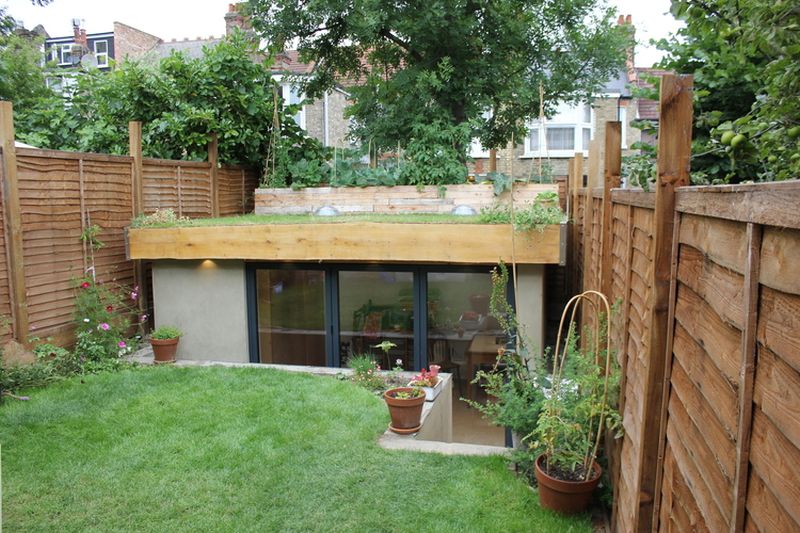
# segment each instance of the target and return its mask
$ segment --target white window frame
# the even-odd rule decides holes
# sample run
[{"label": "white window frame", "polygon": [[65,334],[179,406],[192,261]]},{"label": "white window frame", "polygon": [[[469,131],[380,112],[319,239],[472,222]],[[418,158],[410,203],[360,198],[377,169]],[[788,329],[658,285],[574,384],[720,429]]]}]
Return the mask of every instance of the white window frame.
[{"label": "white window frame", "polygon": [[[94,41],[93,46],[94,53],[98,69],[99,68],[104,68],[109,66],[109,45],[108,40],[102,39]],[[102,44],[105,45],[105,52],[98,52],[98,44]]]},{"label": "white window frame", "polygon": [[619,107],[618,119],[621,123],[621,149],[628,149],[627,140],[627,127],[628,123],[627,116],[627,107],[623,106]]},{"label": "white window frame", "polygon": [[[589,146],[583,146],[583,129],[590,128],[590,139],[594,137],[595,130],[593,125],[595,118],[594,109],[590,107],[590,122],[584,122],[585,106],[590,104],[581,103],[576,106],[564,104],[559,105],[555,116],[550,120],[545,120],[543,125],[537,120],[529,123],[529,133],[525,140],[523,157],[572,157],[577,152],[588,153]],[[574,137],[574,148],[565,150],[559,149],[550,150],[547,146],[547,128],[572,128]],[[533,130],[539,130],[539,144],[538,149],[530,147],[530,137]]]},{"label": "white window frame", "polygon": [[[300,103],[304,102],[306,96],[290,83],[283,80],[283,76],[276,76],[275,79],[280,83],[281,89],[281,95],[284,103],[284,107],[291,105],[291,98],[293,89]],[[302,103],[300,110],[294,117],[295,120],[302,129],[306,132],[306,105]]]},{"label": "white window frame", "polygon": [[[67,43],[65,44],[58,44],[58,56],[59,66],[66,65],[72,66],[71,58],[73,43]],[[70,59],[64,61],[65,51]]]}]

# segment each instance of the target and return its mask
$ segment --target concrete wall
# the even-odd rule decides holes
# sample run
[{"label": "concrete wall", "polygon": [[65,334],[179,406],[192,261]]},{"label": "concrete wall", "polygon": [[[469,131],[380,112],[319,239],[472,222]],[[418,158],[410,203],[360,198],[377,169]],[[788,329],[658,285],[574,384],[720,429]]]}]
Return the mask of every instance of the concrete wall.
[{"label": "concrete wall", "polygon": [[153,263],[154,314],[157,327],[166,324],[177,326],[184,333],[179,344],[177,355],[178,359],[209,360],[239,362],[249,362],[247,336],[245,274],[244,262],[235,260],[219,261],[172,261],[164,260]]},{"label": "concrete wall", "polygon": [[517,265],[518,276],[517,313],[518,320],[523,329],[522,334],[526,336],[530,344],[530,348],[541,351],[544,347],[545,307],[544,294],[544,265]]}]

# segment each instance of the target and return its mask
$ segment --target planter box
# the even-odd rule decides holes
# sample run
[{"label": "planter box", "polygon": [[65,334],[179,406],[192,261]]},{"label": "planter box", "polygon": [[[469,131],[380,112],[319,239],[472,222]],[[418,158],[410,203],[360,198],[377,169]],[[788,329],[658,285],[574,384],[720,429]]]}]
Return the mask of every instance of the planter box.
[{"label": "planter box", "polygon": [[[441,195],[437,186],[427,186],[419,189],[415,186],[398,186],[392,187],[378,186],[361,188],[349,187],[343,188],[323,187],[294,190],[287,188],[262,188],[255,191],[255,214],[310,214],[324,206],[335,207],[341,214],[362,213],[378,213],[389,214],[412,213],[427,213],[450,214],[455,206],[467,205],[479,213],[481,208],[490,206],[498,200],[507,201],[510,197],[510,192],[504,192],[499,198],[494,196],[492,183],[448,185],[443,197]],[[519,204],[531,204],[540,192],[559,192],[556,184],[526,184],[514,184],[514,200]]]},{"label": "planter box", "polygon": [[[425,392],[426,402],[432,402],[439,394],[443,388],[444,380],[440,377],[437,383],[434,387],[421,387]],[[414,386],[410,381],[408,386]]]}]

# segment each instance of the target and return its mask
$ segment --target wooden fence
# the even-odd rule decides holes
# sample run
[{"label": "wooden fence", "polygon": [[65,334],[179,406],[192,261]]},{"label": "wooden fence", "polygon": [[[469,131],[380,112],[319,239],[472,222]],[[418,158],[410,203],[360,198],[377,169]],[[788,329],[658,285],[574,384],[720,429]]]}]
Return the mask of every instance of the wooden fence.
[{"label": "wooden fence", "polygon": [[[0,178],[2,185],[0,240],[0,317],[9,324],[0,331],[0,343],[12,338],[24,342],[30,337],[52,337],[58,342],[69,340],[73,318],[74,280],[83,276],[93,262],[98,280],[129,285],[140,284],[147,295],[145,268],[126,258],[124,229],[136,214],[168,208],[183,216],[198,217],[223,216],[253,211],[253,193],[258,181],[255,173],[241,168],[216,165],[216,141],[210,143],[209,162],[168,161],[141,157],[141,125],[131,123],[131,156],[123,156],[15,148],[11,104],[0,101]],[[94,223],[102,229],[99,239],[105,246],[94,252],[81,241],[81,233]]]},{"label": "wooden fence", "polygon": [[[668,77],[662,80],[658,181],[654,193],[617,189],[620,177],[613,164],[602,180],[590,170],[586,187],[582,187],[582,159],[573,160],[570,179],[572,230],[571,256],[576,266],[571,278],[573,290],[599,289],[621,304],[613,321],[612,337],[623,372],[620,403],[625,436],[611,445],[611,472],[616,493],[612,523],[616,531],[800,531],[800,374],[800,186],[800,182],[686,188],[691,126],[691,78]],[[605,150],[619,150],[612,137]]]}]

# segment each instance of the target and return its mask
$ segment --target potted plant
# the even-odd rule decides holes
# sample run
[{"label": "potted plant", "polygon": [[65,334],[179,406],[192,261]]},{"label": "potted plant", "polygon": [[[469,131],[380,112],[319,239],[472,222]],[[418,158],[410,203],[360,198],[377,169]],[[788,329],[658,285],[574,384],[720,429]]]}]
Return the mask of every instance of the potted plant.
[{"label": "potted plant", "polygon": [[154,362],[157,364],[174,362],[178,343],[182,333],[179,329],[173,326],[163,325],[155,329],[151,334],[150,340],[154,355]]},{"label": "potted plant", "polygon": [[421,426],[421,417],[423,406],[425,402],[425,393],[420,387],[398,387],[387,390],[384,394],[384,398],[390,412],[391,422],[388,428],[392,431],[399,434],[409,434],[417,432]]},{"label": "potted plant", "polygon": [[[609,402],[609,390],[615,387],[618,376],[614,369],[609,339],[610,329],[608,319],[611,309],[605,296],[595,291],[587,291],[570,299],[562,315],[557,344],[553,357],[553,368],[550,387],[546,392],[536,427],[524,440],[531,440],[532,449],[543,451],[535,460],[535,473],[539,486],[539,497],[543,507],[568,514],[584,511],[590,502],[594,490],[599,483],[602,470],[596,460],[602,438],[607,428],[620,428],[619,415]],[[586,333],[583,344],[579,344],[574,319],[580,302],[590,303],[584,309],[584,313],[603,308],[606,313],[599,313],[593,330]],[[572,308],[567,334],[562,346],[562,332],[570,308]]]},{"label": "potted plant", "polygon": [[443,379],[438,374],[440,369],[440,365],[430,365],[430,370],[422,369],[420,373],[414,376],[409,383],[408,386],[421,388],[425,394],[426,401],[433,401],[441,391],[443,387]]}]

